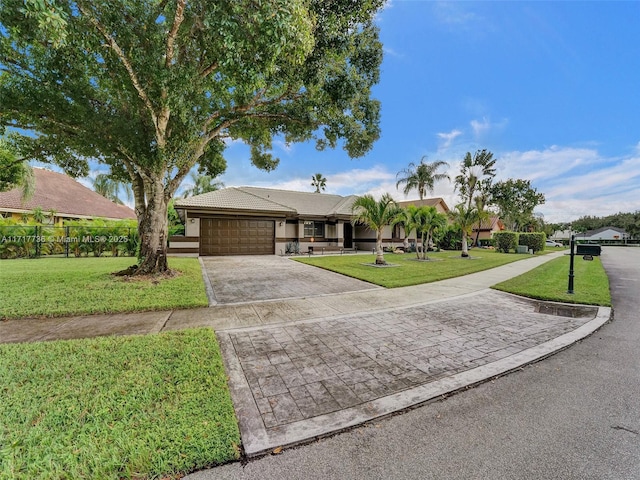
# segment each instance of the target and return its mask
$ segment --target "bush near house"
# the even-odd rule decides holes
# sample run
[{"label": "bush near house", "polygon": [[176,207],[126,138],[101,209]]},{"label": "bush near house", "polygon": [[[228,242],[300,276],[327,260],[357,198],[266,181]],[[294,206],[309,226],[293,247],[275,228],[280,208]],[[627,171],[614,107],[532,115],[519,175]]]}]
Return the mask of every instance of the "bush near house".
[{"label": "bush near house", "polygon": [[518,245],[524,245],[528,247],[528,250],[532,250],[536,252],[544,250],[546,238],[546,234],[543,232],[532,232],[530,233],[520,233],[518,239]]},{"label": "bush near house", "polygon": [[495,242],[495,246],[497,250],[504,253],[508,253],[516,248],[516,245],[518,245],[518,233],[516,232],[503,231],[494,233],[493,236]]},{"label": "bush near house", "polygon": [[0,219],[0,259],[31,258],[50,255],[66,255],[78,257],[91,255],[97,257],[106,255],[115,256],[132,256],[136,254],[139,242],[136,222],[132,220],[108,221],[103,219],[72,221],[66,222],[65,226],[44,225],[33,220],[21,223],[11,219]]}]

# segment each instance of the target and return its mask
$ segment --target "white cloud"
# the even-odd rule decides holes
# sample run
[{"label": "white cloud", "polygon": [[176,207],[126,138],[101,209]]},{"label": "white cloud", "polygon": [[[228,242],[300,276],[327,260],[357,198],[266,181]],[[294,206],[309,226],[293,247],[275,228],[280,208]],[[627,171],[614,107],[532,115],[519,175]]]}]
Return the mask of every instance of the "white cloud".
[{"label": "white cloud", "polygon": [[439,148],[444,149],[448,148],[456,138],[463,133],[459,130],[455,129],[448,133],[439,133],[435,134],[443,141],[439,147]]},{"label": "white cloud", "polygon": [[605,216],[619,212],[632,212],[640,209],[640,198],[635,194],[640,188],[640,151],[623,158],[609,158],[601,156],[596,149],[553,146],[547,149],[522,152],[511,152],[498,156],[498,174],[496,180],[504,180],[508,178],[519,178],[531,180],[532,186],[545,195],[547,202],[536,210],[542,212],[547,222],[569,221],[585,215]]},{"label": "white cloud", "polygon": [[389,47],[385,46],[383,46],[383,51],[384,53],[393,57],[400,58],[404,57],[404,55]]},{"label": "white cloud", "polygon": [[508,120],[504,119],[499,122],[492,123],[487,117],[483,117],[482,120],[477,120],[475,119],[470,122],[471,127],[476,137],[481,137],[485,135],[491,131],[504,129],[508,125]]},{"label": "white cloud", "polygon": [[589,168],[601,161],[597,151],[589,148],[563,147],[554,145],[544,150],[532,150],[523,152],[515,151],[498,156],[497,168],[499,176],[505,178],[523,178],[535,181],[540,179],[555,178],[577,168]]},{"label": "white cloud", "polygon": [[287,153],[288,154],[292,152],[293,152],[294,148],[293,144],[285,142],[286,141],[280,140],[274,140],[273,143],[274,147],[275,147]]},{"label": "white cloud", "polygon": [[459,26],[465,25],[474,22],[478,22],[478,16],[474,13],[464,9],[461,3],[457,2],[436,2],[434,5],[434,13],[436,18],[440,23],[448,25]]},{"label": "white cloud", "polygon": [[482,120],[483,121],[473,120],[470,123],[473,130],[475,136],[481,136],[490,130],[491,124],[485,116]]}]

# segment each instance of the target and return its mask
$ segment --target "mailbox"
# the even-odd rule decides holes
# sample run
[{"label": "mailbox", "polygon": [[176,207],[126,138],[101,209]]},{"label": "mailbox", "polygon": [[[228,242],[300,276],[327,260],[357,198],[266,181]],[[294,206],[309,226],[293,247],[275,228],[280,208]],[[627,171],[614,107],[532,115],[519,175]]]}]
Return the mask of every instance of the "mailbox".
[{"label": "mailbox", "polygon": [[595,244],[577,244],[576,249],[577,247],[576,254],[578,255],[582,255],[601,256],[601,245]]}]

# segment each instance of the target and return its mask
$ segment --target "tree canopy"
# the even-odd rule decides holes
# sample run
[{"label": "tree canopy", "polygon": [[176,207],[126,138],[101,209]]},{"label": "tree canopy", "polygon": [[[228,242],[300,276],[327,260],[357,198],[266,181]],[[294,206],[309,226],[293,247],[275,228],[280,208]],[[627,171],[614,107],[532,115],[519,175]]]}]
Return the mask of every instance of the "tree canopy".
[{"label": "tree canopy", "polygon": [[405,185],[403,192],[406,196],[412,190],[417,190],[419,195],[420,200],[423,200],[427,192],[432,192],[435,186],[435,182],[451,178],[445,173],[438,173],[439,169],[449,165],[443,161],[439,161],[428,163],[426,161],[426,156],[423,156],[418,166],[411,161],[406,169],[401,170],[396,176],[397,179],[396,188],[403,184]]},{"label": "tree canopy", "polygon": [[545,203],[545,196],[532,187],[530,180],[516,179],[509,179],[505,181],[498,182],[491,187],[492,203],[498,207],[500,216],[509,229],[517,231],[531,223],[533,219],[533,212],[536,206],[541,205]]},{"label": "tree canopy", "polygon": [[365,154],[379,136],[379,102],[371,97],[371,87],[378,82],[382,51],[373,19],[384,0],[268,0],[260,2],[249,0],[5,0],[0,3],[0,125],[33,133],[22,137],[20,149],[26,157],[56,163],[73,176],[87,176],[90,158],[109,166],[112,177],[131,182],[141,236],[140,273],[166,270],[167,204],[188,172],[198,163],[200,172],[214,177],[226,169],[223,153],[229,140],[240,140],[250,146],[253,165],[269,171],[279,165],[271,150],[273,136],[282,136],[287,143],[314,140],[319,149],[341,145],[352,158]]},{"label": "tree canopy", "polygon": [[484,149],[475,151],[473,157],[469,151],[466,154],[460,165],[460,173],[455,179],[455,185],[464,203],[466,204],[467,210],[471,210],[473,204],[477,195],[483,195],[489,192],[494,178],[496,174],[495,167],[496,160],[491,152]]},{"label": "tree canopy", "polygon": [[206,175],[198,174],[191,172],[189,176],[191,181],[190,185],[183,191],[183,198],[202,194],[218,190],[224,187],[224,183],[220,181],[216,181],[213,177]]},{"label": "tree canopy", "polygon": [[394,200],[389,194],[384,194],[377,202],[371,194],[366,194],[356,199],[352,206],[352,222],[354,225],[359,223],[365,225],[370,229],[376,232],[376,264],[382,265],[386,264],[382,244],[382,234],[385,226],[392,226],[403,221],[404,211]]},{"label": "tree canopy", "polygon": [[315,193],[320,193],[326,189],[326,178],[320,173],[316,173],[312,178],[311,186],[315,187]]}]

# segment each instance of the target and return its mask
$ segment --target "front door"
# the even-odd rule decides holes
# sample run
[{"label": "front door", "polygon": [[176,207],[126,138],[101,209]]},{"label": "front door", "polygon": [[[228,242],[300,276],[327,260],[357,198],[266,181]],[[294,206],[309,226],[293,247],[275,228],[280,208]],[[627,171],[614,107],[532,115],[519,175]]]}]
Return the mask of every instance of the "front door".
[{"label": "front door", "polygon": [[352,223],[344,223],[344,238],[343,247],[346,248],[352,248],[353,246],[353,228],[351,224]]}]

